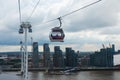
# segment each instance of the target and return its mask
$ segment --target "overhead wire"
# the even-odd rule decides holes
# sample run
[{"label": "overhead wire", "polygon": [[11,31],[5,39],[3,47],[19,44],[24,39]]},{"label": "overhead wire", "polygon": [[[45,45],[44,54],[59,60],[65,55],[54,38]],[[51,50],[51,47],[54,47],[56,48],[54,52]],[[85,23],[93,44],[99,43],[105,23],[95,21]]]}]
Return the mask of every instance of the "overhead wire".
[{"label": "overhead wire", "polygon": [[[22,22],[22,18],[21,9],[21,2],[22,1],[18,0],[18,4],[19,14],[19,20],[20,26]],[[20,38],[20,41],[24,41],[23,38],[23,34]]]},{"label": "overhead wire", "polygon": [[19,21],[21,25],[21,18],[22,20],[21,15],[21,4],[20,0],[18,0],[18,4],[19,12]]},{"label": "overhead wire", "polygon": [[38,0],[38,1],[34,7],[30,15],[27,20],[27,21],[31,18],[37,7],[41,0]]},{"label": "overhead wire", "polygon": [[78,11],[88,7],[101,1],[102,0],[97,0],[99,1],[96,1],[87,5],[80,8],[69,13],[62,16],[60,17],[64,17],[72,14]]},{"label": "overhead wire", "polygon": [[[38,0],[38,1],[35,6],[34,6],[32,11],[30,15],[29,16],[26,21],[30,20],[30,19],[34,13],[37,8],[37,7],[39,4],[41,0]],[[33,42],[33,37],[31,33],[31,39]],[[31,44],[32,46],[32,41]]]},{"label": "overhead wire", "polygon": [[103,0],[99,0],[97,1],[96,1],[87,5],[80,8],[71,12],[66,14],[54,19],[50,20],[46,22],[44,23],[46,23],[57,20],[58,18],[62,18],[72,14],[79,11],[80,10],[85,9],[86,8],[99,2]]}]

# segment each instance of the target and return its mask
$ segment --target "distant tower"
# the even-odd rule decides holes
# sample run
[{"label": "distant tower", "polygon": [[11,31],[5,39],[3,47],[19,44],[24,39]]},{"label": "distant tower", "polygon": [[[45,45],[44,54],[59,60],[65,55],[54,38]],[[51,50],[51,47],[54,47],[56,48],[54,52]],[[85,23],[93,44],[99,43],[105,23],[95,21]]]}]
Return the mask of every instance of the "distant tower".
[{"label": "distant tower", "polygon": [[53,59],[53,63],[54,67],[61,67],[59,68],[64,67],[64,57],[62,53],[62,49],[61,51],[59,46],[55,46],[54,49]]},{"label": "distant tower", "polygon": [[115,46],[116,45],[112,44],[112,52],[115,53]]},{"label": "distant tower", "polygon": [[50,67],[51,60],[50,57],[50,50],[48,42],[47,44],[46,42],[43,46],[43,53],[44,61],[43,59],[44,63],[44,67]]},{"label": "distant tower", "polygon": [[35,42],[33,44],[33,54],[32,58],[33,62],[33,66],[34,68],[38,68],[39,66],[39,59],[38,48],[38,44],[39,43]]}]

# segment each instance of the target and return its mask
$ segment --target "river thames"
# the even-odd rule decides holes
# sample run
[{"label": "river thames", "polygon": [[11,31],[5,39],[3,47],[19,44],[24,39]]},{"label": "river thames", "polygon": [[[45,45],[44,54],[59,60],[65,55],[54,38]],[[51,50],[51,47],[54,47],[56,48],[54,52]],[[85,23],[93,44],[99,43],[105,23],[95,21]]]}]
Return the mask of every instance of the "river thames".
[{"label": "river thames", "polygon": [[[44,72],[29,72],[29,80],[120,80],[120,71],[83,71],[70,75],[45,75]],[[2,74],[0,74],[0,80],[23,80],[21,76],[17,76],[17,74],[16,76],[17,72],[2,72]]]}]

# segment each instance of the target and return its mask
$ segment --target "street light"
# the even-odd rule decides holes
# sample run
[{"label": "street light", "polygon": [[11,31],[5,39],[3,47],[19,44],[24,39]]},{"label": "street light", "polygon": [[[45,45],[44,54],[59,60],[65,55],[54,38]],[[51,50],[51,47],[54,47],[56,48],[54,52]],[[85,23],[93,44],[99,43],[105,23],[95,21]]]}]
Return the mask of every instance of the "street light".
[{"label": "street light", "polygon": [[28,22],[22,22],[20,26],[19,33],[20,34],[21,34],[25,33],[25,37],[24,48],[24,52],[23,65],[23,73],[24,71],[23,76],[24,80],[28,80],[28,58],[27,45],[27,30],[30,34],[32,31],[31,27],[32,27],[30,23]]}]

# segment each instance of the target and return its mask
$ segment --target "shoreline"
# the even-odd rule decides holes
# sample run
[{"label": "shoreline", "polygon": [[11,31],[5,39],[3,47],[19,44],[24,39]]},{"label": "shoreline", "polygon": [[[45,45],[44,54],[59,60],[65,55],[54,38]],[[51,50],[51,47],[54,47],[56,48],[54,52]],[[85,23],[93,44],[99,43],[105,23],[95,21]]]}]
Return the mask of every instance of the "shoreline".
[{"label": "shoreline", "polygon": [[[73,71],[75,72],[82,71],[120,71],[120,68],[98,68],[94,69],[88,68],[89,69],[83,68],[77,68]],[[8,72],[16,71],[20,71],[20,68],[11,68],[9,69],[2,69],[3,72],[7,72],[10,71]],[[29,68],[29,71],[45,71],[47,69],[43,68]],[[49,71],[62,71],[67,70],[69,69],[57,68],[55,69],[49,69]]]}]

